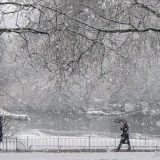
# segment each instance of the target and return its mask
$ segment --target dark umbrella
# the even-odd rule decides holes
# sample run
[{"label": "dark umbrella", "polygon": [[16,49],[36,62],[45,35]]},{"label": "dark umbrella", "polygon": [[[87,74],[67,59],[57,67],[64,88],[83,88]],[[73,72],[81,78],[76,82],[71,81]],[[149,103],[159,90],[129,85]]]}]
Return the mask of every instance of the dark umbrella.
[{"label": "dark umbrella", "polygon": [[118,118],[114,119],[114,122],[117,123],[122,123],[120,122],[125,123],[128,121],[124,118]]}]

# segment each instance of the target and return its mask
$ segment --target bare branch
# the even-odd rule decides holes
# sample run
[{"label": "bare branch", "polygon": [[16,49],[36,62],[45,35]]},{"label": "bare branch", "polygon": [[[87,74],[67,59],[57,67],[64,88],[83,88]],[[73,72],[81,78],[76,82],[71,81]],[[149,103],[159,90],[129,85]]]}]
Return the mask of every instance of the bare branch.
[{"label": "bare branch", "polygon": [[14,2],[0,2],[0,6],[9,5],[17,6],[20,7],[24,7],[36,9],[43,13],[44,13],[41,9],[37,7],[32,4],[25,4]]},{"label": "bare branch", "polygon": [[29,33],[38,34],[49,35],[49,33],[45,31],[42,31],[31,28],[25,28],[21,27],[23,28],[0,28],[0,34],[5,33],[12,33],[10,32],[15,33],[19,33],[17,34],[24,33]]},{"label": "bare branch", "polygon": [[79,22],[79,23],[88,27],[91,29],[101,32],[108,33],[113,33],[111,34],[116,33],[130,33],[128,32],[132,33],[137,32],[137,33],[141,32],[141,33],[150,31],[159,32],[160,32],[160,29],[158,28],[144,28],[146,29],[131,28],[130,27],[127,29],[109,29],[101,28],[94,26],[91,25],[83,21],[82,21],[79,19],[71,16],[59,9],[52,8],[47,6],[41,6],[43,7],[53,11],[58,12],[77,22]]},{"label": "bare branch", "polygon": [[[123,24],[124,25],[128,25],[128,29],[118,29],[120,28],[110,29],[102,28],[95,26],[89,24],[79,19],[69,15],[60,9],[56,7],[56,8],[46,6],[42,5],[39,5],[43,8],[51,10],[57,13],[59,13],[77,22],[90,28],[91,29],[101,32],[108,33],[125,33],[132,32],[130,33],[139,32],[147,32],[149,31],[160,32],[160,29],[158,28],[151,28],[139,29],[134,27],[129,23],[125,23],[114,20],[111,20],[115,23]],[[1,28],[0,31],[0,33],[7,32],[23,33],[30,32],[34,34],[49,34],[45,31],[42,31],[30,28],[17,28],[9,29]],[[39,9],[37,7],[31,4],[21,4],[13,2],[0,2],[0,5],[4,5],[11,4],[16,6],[31,7],[35,9]],[[135,4],[139,5],[144,8],[153,13],[157,16],[160,16],[160,13],[159,13],[151,8],[140,3],[136,1],[135,0]],[[101,17],[104,18],[106,17]],[[107,20],[109,20],[108,18]]]},{"label": "bare branch", "polygon": [[143,4],[139,2],[137,1],[139,0],[135,0],[135,3],[132,5],[136,5],[150,12],[158,18],[160,18],[160,13],[157,11],[148,6]]}]

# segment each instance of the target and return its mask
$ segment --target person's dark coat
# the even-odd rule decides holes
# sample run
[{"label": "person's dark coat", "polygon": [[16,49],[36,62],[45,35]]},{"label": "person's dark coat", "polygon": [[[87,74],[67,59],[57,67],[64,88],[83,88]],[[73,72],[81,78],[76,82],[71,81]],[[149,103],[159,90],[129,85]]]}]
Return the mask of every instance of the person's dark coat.
[{"label": "person's dark coat", "polygon": [[122,143],[126,143],[124,142],[129,139],[129,134],[128,130],[129,132],[129,127],[127,123],[124,123],[122,127],[121,128],[122,132],[123,132],[121,136],[122,140]]}]

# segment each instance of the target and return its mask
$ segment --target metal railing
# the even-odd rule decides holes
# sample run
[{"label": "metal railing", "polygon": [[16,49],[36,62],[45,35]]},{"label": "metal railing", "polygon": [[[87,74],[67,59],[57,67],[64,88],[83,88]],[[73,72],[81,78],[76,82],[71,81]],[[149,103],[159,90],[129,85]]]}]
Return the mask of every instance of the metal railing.
[{"label": "metal railing", "polygon": [[[21,137],[9,138],[4,138],[3,142],[0,143],[0,149],[3,151],[62,151],[66,150],[70,151],[79,150],[87,150],[85,151],[94,150],[101,150],[105,151],[115,149],[118,145],[120,140],[121,139],[116,137],[114,138],[103,137],[89,136],[82,137],[74,136],[25,136]],[[160,150],[160,139],[146,139],[148,138],[141,139],[132,138],[130,141],[133,150],[139,149],[148,150]],[[127,148],[127,146],[123,144],[122,148]]]}]

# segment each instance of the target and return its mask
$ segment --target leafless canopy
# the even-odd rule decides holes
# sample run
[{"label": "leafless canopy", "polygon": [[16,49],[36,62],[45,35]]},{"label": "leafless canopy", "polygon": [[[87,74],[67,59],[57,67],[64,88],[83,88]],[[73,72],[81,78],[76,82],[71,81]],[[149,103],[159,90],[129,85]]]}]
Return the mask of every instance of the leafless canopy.
[{"label": "leafless canopy", "polygon": [[12,26],[1,25],[0,29],[0,33],[17,33],[24,41],[24,45],[27,50],[28,55],[32,62],[32,65],[37,67],[37,65],[48,69],[50,72],[57,73],[64,78],[71,75],[80,74],[83,76],[88,77],[92,74],[98,76],[103,76],[107,75],[113,78],[116,83],[118,76],[123,83],[130,73],[137,72],[142,61],[144,60],[151,65],[152,59],[155,55],[159,57],[159,38],[160,26],[159,21],[160,15],[159,11],[160,3],[158,0],[94,0],[46,0],[25,0],[21,1],[17,0],[3,0],[0,4],[0,8],[1,24],[9,22],[9,17],[12,16]]}]

